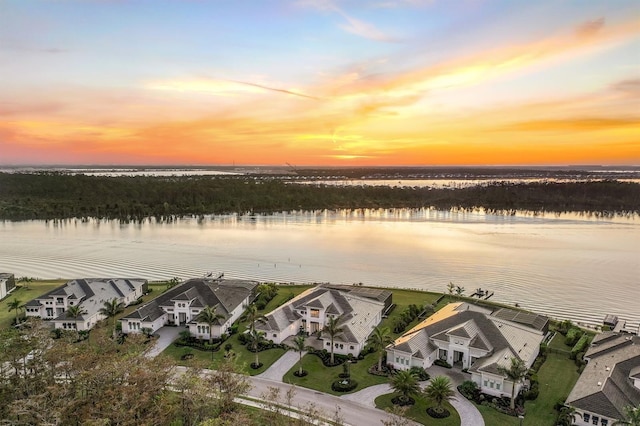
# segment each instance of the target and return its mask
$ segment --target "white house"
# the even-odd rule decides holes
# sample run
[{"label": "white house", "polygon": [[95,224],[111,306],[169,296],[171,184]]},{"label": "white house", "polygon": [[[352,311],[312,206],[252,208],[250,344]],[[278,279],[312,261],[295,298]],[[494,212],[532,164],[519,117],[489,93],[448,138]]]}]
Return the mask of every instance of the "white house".
[{"label": "white house", "polygon": [[612,426],[616,421],[624,419],[624,410],[626,406],[638,407],[640,403],[640,337],[625,333],[605,332],[596,336],[584,356],[588,363],[566,400],[566,405],[573,407],[576,411],[575,425],[589,425]]},{"label": "white house", "polygon": [[[104,307],[104,303],[115,299],[126,306],[133,302],[143,295],[147,288],[147,280],[142,279],[110,278],[89,278],[85,279],[75,279],[47,293],[28,302],[25,306],[26,316],[31,317],[39,317],[46,320],[51,320],[56,328],[76,330],[90,330],[98,321],[107,318],[98,311]],[[85,313],[76,318],[66,315],[69,307],[79,305]]]},{"label": "white house", "polygon": [[307,290],[277,309],[266,315],[267,321],[256,323],[256,329],[265,332],[266,338],[280,344],[286,339],[301,332],[318,336],[322,347],[331,352],[331,344],[329,336],[322,331],[330,318],[340,318],[338,326],[343,329],[342,333],[334,337],[334,353],[358,355],[364,347],[368,337],[376,326],[381,322],[385,304],[382,300],[390,299],[390,292],[383,290],[378,290],[374,295],[349,289],[321,285]]},{"label": "white house", "polygon": [[0,300],[8,296],[11,291],[15,289],[15,278],[13,274],[5,273],[0,273]]},{"label": "white house", "polygon": [[[461,302],[449,304],[405,333],[386,348],[387,356],[387,363],[396,369],[406,370],[414,366],[428,368],[438,359],[443,360],[455,367],[468,370],[471,374],[471,380],[477,383],[482,392],[497,396],[510,396],[513,383],[499,373],[499,367],[509,368],[512,356],[522,359],[527,367],[531,367],[539,352],[539,346],[543,340],[548,321],[546,317],[534,314],[526,314],[506,309],[492,310],[467,303]],[[517,384],[516,394],[520,391],[522,384]]]},{"label": "white house", "polygon": [[[165,325],[183,326],[189,329],[192,335],[200,339],[219,338],[222,334],[227,333],[232,324],[242,315],[245,309],[254,298],[258,282],[242,280],[205,279],[188,280],[172,288],[132,313],[121,319],[123,333],[138,333],[145,329],[149,329],[153,332]],[[217,307],[215,312],[225,317],[216,321],[211,331],[208,324],[199,322],[196,318],[205,306]]]}]

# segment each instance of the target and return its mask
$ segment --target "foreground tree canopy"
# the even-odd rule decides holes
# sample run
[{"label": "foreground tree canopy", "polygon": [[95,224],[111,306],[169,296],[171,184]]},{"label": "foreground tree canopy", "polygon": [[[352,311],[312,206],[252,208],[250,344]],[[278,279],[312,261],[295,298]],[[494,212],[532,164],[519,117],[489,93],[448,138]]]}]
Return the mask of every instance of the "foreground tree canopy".
[{"label": "foreground tree canopy", "polygon": [[409,208],[466,209],[483,208],[489,211],[507,213],[519,210],[541,212],[588,212],[608,215],[615,214],[640,214],[640,184],[611,181],[561,183],[547,182],[511,184],[497,182],[487,186],[464,188],[394,188],[386,186],[340,186],[313,184],[296,184],[272,177],[258,176],[213,177],[209,176],[177,177],[113,177],[74,175],[58,173],[21,174],[0,173],[0,219],[11,220],[79,218],[88,217],[128,220],[136,220],[152,216],[160,218],[178,215],[194,215],[236,213],[269,213],[282,211],[366,208]]}]

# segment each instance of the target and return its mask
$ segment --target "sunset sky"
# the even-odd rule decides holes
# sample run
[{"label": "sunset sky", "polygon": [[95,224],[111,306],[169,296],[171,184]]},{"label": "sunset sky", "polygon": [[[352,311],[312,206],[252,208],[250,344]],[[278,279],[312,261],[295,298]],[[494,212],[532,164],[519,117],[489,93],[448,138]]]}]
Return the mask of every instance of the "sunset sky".
[{"label": "sunset sky", "polygon": [[640,1],[566,1],[402,0],[344,1],[66,0],[0,0],[0,164],[173,164],[196,165],[464,165],[601,164],[640,165]]}]

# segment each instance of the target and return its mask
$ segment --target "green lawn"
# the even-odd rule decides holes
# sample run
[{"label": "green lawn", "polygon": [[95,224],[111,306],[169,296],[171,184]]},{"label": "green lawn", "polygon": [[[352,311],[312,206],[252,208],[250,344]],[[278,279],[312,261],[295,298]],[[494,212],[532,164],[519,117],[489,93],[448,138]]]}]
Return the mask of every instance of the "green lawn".
[{"label": "green lawn", "polygon": [[552,339],[549,343],[548,347],[551,348],[567,352],[568,353],[571,351],[572,347],[567,346],[564,342],[565,338],[566,337],[561,334],[557,332],[556,333]]},{"label": "green lawn", "polygon": [[[296,377],[293,373],[299,369],[297,364],[285,374],[283,381],[327,393],[337,395],[345,394],[340,392],[336,392],[331,389],[332,383],[339,378],[338,375],[344,371],[342,365],[331,367],[325,367],[319,357],[308,354],[303,357],[303,367],[309,374],[302,378]],[[376,376],[368,373],[368,368],[377,363],[377,354],[368,354],[364,360],[360,360],[355,363],[350,364],[350,369],[351,377],[358,382],[358,387],[351,392],[359,391],[366,387],[378,384],[386,383],[389,380],[383,376]]]},{"label": "green lawn", "polygon": [[[577,369],[573,361],[563,354],[549,353],[547,359],[538,372],[540,394],[535,401],[525,401],[525,410],[526,414],[522,425],[533,426],[554,426],[558,414],[554,409],[555,403],[559,400],[565,400],[579,376]],[[489,407],[476,405],[487,425],[519,425],[519,419],[503,414]]]},{"label": "green lawn", "polygon": [[557,413],[554,409],[555,403],[559,400],[564,401],[576,382],[579,376],[575,362],[562,354],[549,353],[548,357],[546,361],[539,370],[538,374],[540,394],[535,401],[527,401],[525,404],[526,416],[525,415],[524,425],[536,426],[553,425],[555,424]]},{"label": "green lawn", "polygon": [[[21,283],[12,293],[0,302],[0,327],[9,327],[13,318],[15,318],[15,311],[9,311],[8,306],[9,302],[17,298],[23,304],[54,289],[65,283],[68,280],[39,280],[28,283]],[[24,316],[24,310],[21,310],[19,315]]]},{"label": "green lawn", "polygon": [[[452,426],[458,426],[462,423],[456,410],[447,402],[442,405],[452,414],[448,417],[443,419],[435,419],[427,414],[426,409],[436,405],[423,398],[417,398],[415,404],[407,411],[405,416],[415,421],[425,425]],[[375,400],[376,407],[382,409],[391,408],[393,404],[392,404],[391,400],[396,394],[387,394],[377,397]],[[492,425],[497,425],[494,423],[487,423],[487,426]]]},{"label": "green lawn", "polygon": [[308,289],[314,287],[310,285],[281,285],[276,288],[278,288],[278,292],[276,296],[266,305],[265,309],[259,311],[263,314],[266,314],[270,312],[283,304],[291,298],[296,296]]}]

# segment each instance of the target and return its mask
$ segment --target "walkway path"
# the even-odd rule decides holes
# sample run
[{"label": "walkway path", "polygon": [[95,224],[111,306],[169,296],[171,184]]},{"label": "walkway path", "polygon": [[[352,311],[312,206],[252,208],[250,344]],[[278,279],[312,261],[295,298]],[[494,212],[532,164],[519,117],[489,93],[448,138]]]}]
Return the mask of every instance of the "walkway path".
[{"label": "walkway path", "polygon": [[[300,358],[300,355],[297,351],[289,350],[271,365],[268,369],[256,376],[267,379],[279,381],[282,381],[283,377],[290,369],[296,365]],[[307,353],[304,351],[302,357]]]},{"label": "walkway path", "polygon": [[164,326],[157,330],[155,334],[160,335],[155,341],[153,347],[149,348],[145,354],[145,356],[149,358],[153,358],[160,354],[163,350],[167,348],[171,343],[177,339],[181,331],[186,329],[183,327],[176,327]]}]

